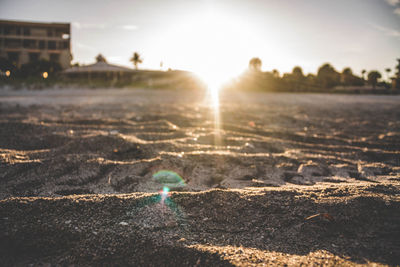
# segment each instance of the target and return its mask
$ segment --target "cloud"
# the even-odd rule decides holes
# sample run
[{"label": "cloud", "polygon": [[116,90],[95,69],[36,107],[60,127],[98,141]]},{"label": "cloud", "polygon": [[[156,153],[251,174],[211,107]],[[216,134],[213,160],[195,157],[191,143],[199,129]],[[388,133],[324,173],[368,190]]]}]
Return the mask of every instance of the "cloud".
[{"label": "cloud", "polygon": [[392,6],[395,6],[400,3],[400,0],[386,0],[387,3]]},{"label": "cloud", "polygon": [[96,24],[86,23],[74,22],[73,21],[72,26],[78,29],[104,29],[108,26],[105,24]]},{"label": "cloud", "polygon": [[121,28],[125,30],[132,30],[130,31],[134,30],[137,30],[138,28],[138,26],[136,25],[123,25],[119,28]]},{"label": "cloud", "polygon": [[400,16],[400,9],[399,4],[400,6],[400,0],[385,0],[387,3],[395,8],[393,12],[397,15]]},{"label": "cloud", "polygon": [[373,25],[374,28],[384,33],[385,35],[393,37],[400,38],[400,31],[393,29],[384,27],[377,25]]}]

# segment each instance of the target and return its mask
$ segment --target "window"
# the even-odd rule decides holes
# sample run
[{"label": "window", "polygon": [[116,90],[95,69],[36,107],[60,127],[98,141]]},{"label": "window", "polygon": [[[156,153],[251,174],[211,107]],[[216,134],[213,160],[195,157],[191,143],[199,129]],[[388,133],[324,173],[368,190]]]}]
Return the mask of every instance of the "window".
[{"label": "window", "polygon": [[17,63],[19,59],[19,53],[15,52],[10,52],[6,55],[8,55],[8,60],[12,62],[13,64],[17,64]]},{"label": "window", "polygon": [[51,54],[50,55],[50,61],[53,62],[59,62],[59,54],[53,54],[55,53]]},{"label": "window", "polygon": [[23,35],[28,36],[30,35],[30,29],[28,28],[24,28],[23,31]]},{"label": "window", "polygon": [[55,31],[55,36],[57,37],[61,37],[62,39],[63,31],[59,29],[58,29],[56,30]]},{"label": "window", "polygon": [[23,47],[26,48],[37,48],[37,46],[35,40],[23,40]]},{"label": "window", "polygon": [[11,27],[7,26],[4,28],[4,34],[6,35],[10,35],[11,33]]},{"label": "window", "polygon": [[45,49],[45,41],[41,40],[40,42],[39,40],[39,49]]},{"label": "window", "polygon": [[6,39],[5,42],[5,46],[8,48],[20,48],[21,46],[21,41],[17,39]]},{"label": "window", "polygon": [[23,40],[23,47],[25,48],[29,48],[29,40]]},{"label": "window", "polygon": [[70,45],[69,41],[65,41],[63,44],[63,48],[66,49],[68,49]]},{"label": "window", "polygon": [[30,62],[35,62],[39,60],[39,53],[29,53],[29,58]]},{"label": "window", "polygon": [[54,49],[52,50],[56,49],[56,42],[54,41],[49,41],[48,44],[48,49]]}]

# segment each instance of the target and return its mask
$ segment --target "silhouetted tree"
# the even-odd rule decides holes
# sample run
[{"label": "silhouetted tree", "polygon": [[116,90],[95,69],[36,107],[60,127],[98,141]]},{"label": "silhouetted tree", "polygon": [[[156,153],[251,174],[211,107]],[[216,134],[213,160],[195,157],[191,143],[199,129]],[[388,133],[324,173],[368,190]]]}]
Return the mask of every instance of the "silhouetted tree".
[{"label": "silhouetted tree", "polygon": [[343,85],[347,86],[352,85],[353,72],[352,72],[351,68],[347,67],[345,68],[344,68],[341,74],[341,81],[343,84]]},{"label": "silhouetted tree", "polygon": [[385,70],[387,74],[387,79],[389,83],[390,81],[390,76],[391,68],[386,68]]},{"label": "silhouetted tree", "polygon": [[130,60],[133,64],[136,70],[137,68],[138,70],[138,65],[142,63],[143,61],[143,60],[138,52],[134,52],[134,53]]},{"label": "silhouetted tree", "polygon": [[295,78],[300,79],[304,78],[304,76],[302,68],[298,66],[297,66],[293,68],[292,73]]},{"label": "silhouetted tree", "polygon": [[399,78],[400,78],[400,59],[397,59],[398,63],[395,68],[396,70],[396,77]]},{"label": "silhouetted tree", "polygon": [[329,63],[325,63],[327,64],[322,65],[318,70],[317,76],[320,84],[325,88],[331,88],[339,84],[340,82],[340,75]]},{"label": "silhouetted tree", "polygon": [[373,86],[374,90],[378,81],[382,76],[381,75],[378,71],[370,71],[368,74],[368,82]]},{"label": "silhouetted tree", "polygon": [[280,76],[280,74],[278,70],[277,69],[273,69],[272,72],[274,78],[279,78]]},{"label": "silhouetted tree", "polygon": [[256,57],[252,58],[249,62],[249,69],[253,71],[261,71],[262,62],[260,58]]},{"label": "silhouetted tree", "polygon": [[353,74],[352,70],[348,67],[346,69],[345,67],[340,75],[341,77],[341,83],[345,86],[361,86],[364,84],[363,79]]},{"label": "silhouetted tree", "polygon": [[301,67],[297,66],[296,65],[293,69],[291,74],[286,77],[291,85],[290,85],[292,89],[293,89],[296,91],[300,91],[303,89],[304,85],[304,80],[305,78]]},{"label": "silhouetted tree", "polygon": [[397,59],[398,63],[395,68],[396,70],[396,71],[392,85],[393,87],[393,89],[400,89],[400,59]]},{"label": "silhouetted tree", "polygon": [[98,54],[96,57],[96,62],[105,62],[106,64],[107,61],[105,57],[101,54]]},{"label": "silhouetted tree", "polygon": [[307,86],[310,90],[319,90],[320,88],[320,84],[319,86],[318,80],[316,76],[316,75],[310,73],[305,77]]},{"label": "silhouetted tree", "polygon": [[365,80],[365,75],[366,71],[364,68],[361,72],[362,76],[362,79]]}]

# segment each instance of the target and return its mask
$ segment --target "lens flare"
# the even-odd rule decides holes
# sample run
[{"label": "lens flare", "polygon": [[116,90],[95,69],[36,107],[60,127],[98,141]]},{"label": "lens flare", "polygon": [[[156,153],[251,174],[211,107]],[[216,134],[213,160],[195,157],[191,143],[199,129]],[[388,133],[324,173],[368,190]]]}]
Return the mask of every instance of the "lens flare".
[{"label": "lens flare", "polygon": [[165,201],[169,196],[170,189],[169,188],[164,186],[162,191],[160,193],[161,197],[161,201],[160,201],[163,206],[165,203]]},{"label": "lens flare", "polygon": [[183,187],[186,185],[182,177],[178,174],[172,171],[166,170],[161,170],[154,174],[153,173],[153,177],[156,181],[164,186],[163,188],[173,188]]},{"label": "lens flare", "polygon": [[214,141],[215,145],[220,145],[221,141],[220,134],[220,128],[221,124],[220,119],[220,92],[224,85],[230,83],[228,82],[232,79],[224,73],[219,72],[216,68],[214,71],[210,69],[211,70],[200,72],[198,74],[202,80],[203,80],[207,87],[207,101],[213,110],[214,119],[214,133],[215,139]]}]

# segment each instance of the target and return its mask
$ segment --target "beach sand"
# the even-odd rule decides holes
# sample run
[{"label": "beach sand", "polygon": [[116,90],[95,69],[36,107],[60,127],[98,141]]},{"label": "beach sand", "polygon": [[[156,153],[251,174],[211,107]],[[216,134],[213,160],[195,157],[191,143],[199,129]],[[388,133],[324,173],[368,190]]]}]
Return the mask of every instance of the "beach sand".
[{"label": "beach sand", "polygon": [[[62,90],[20,91],[0,90],[0,261],[6,265],[53,264],[98,265],[186,265],[190,266],[217,265],[313,265],[400,264],[400,112],[400,96],[388,96],[222,92],[218,109],[211,107],[204,92],[148,90],[108,89],[89,90]],[[162,170],[179,175],[183,181],[179,185],[169,184],[170,192],[159,193],[166,186],[153,176]]]}]

